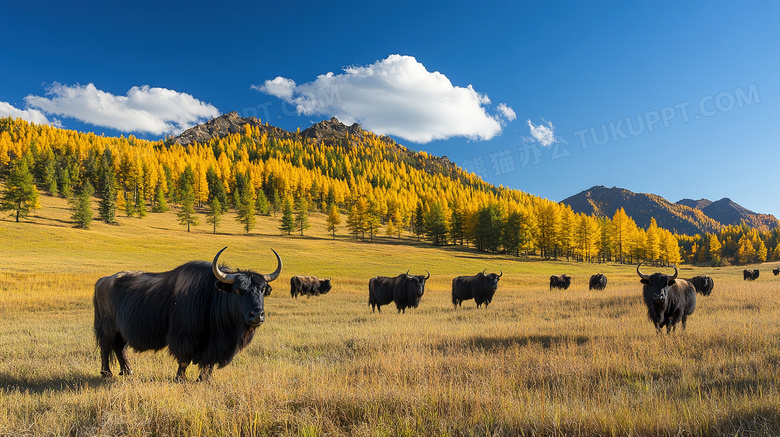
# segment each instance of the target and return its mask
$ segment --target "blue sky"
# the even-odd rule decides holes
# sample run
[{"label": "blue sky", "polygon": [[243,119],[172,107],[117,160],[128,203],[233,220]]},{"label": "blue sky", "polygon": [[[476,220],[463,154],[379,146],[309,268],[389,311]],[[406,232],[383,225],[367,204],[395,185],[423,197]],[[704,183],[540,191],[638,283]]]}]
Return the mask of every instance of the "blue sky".
[{"label": "blue sky", "polygon": [[232,110],[292,131],[333,116],[391,136],[409,148],[447,157],[492,182],[558,201],[596,184],[658,194],[673,202],[685,197],[716,200],[726,196],[752,210],[780,217],[778,140],[780,112],[780,3],[774,2],[445,2],[246,2],[218,5],[212,2],[63,2],[31,1],[4,5],[0,38],[0,116],[12,115],[84,131],[157,139]]}]

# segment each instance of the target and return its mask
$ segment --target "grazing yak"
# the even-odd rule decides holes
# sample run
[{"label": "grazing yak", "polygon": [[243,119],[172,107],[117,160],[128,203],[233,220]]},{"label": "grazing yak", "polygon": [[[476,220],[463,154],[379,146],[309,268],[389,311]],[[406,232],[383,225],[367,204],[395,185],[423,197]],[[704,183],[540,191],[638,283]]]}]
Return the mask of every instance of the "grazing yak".
[{"label": "grazing yak", "polygon": [[776,276],[780,275],[780,268],[774,268],[773,270],[773,274]]},{"label": "grazing yak", "polygon": [[564,289],[564,290],[568,289],[571,283],[571,277],[565,274],[561,275],[552,275],[550,278],[550,291],[554,288],[560,289]]},{"label": "grazing yak", "polygon": [[589,290],[605,290],[607,283],[607,278],[604,274],[598,273],[599,274],[592,275],[589,281]]},{"label": "grazing yak", "polygon": [[483,302],[487,308],[492,301],[493,296],[497,289],[499,279],[503,274],[502,270],[499,274],[492,273],[485,275],[486,270],[473,276],[459,276],[453,279],[452,284],[452,303],[456,308],[461,305],[464,300],[474,299],[478,309]]},{"label": "grazing yak", "polygon": [[753,280],[758,279],[759,275],[759,271],[758,269],[752,270],[745,269],[744,271],[743,269],[743,280]]},{"label": "grazing yak", "polygon": [[219,267],[217,261],[224,248],[217,253],[212,262],[192,261],[167,272],[158,273],[138,272],[121,272],[101,278],[96,282],[93,300],[94,308],[94,331],[101,354],[101,376],[107,377],[113,376],[109,364],[113,353],[118,361],[121,376],[132,374],[126,355],[128,345],[139,352],[166,348],[178,363],[177,380],[186,380],[186,369],[190,363],[198,364],[200,371],[198,380],[209,379],[214,366],[223,367],[230,363],[236,354],[251,342],[256,329],[265,321],[264,298],[269,289],[268,284],[278,278],[282,268],[282,260],[276,252],[277,268],[273,273],[265,274]]},{"label": "grazing yak", "polygon": [[290,281],[291,283],[291,297],[296,299],[298,295],[315,296],[328,293],[331,289],[331,279],[319,279],[314,276],[293,276]]},{"label": "grazing yak", "polygon": [[424,288],[426,280],[430,278],[430,273],[426,270],[427,276],[420,275],[414,276],[407,273],[392,277],[377,276],[369,280],[369,304],[372,308],[372,313],[376,308],[381,314],[381,307],[395,301],[398,313],[405,312],[405,308],[417,308],[424,293]]},{"label": "grazing yak", "polygon": [[712,278],[706,275],[700,275],[687,280],[694,286],[696,291],[705,296],[709,296],[714,288],[714,282]]},{"label": "grazing yak", "polygon": [[677,322],[682,322],[682,329],[686,328],[687,317],[693,313],[696,307],[696,292],[694,286],[685,279],[677,279],[678,273],[677,267],[673,265],[675,272],[674,276],[670,276],[660,273],[655,273],[651,275],[645,275],[640,270],[641,262],[637,267],[637,272],[643,285],[643,298],[648,310],[648,317],[654,324],[658,333],[666,325],[667,334],[676,329]]}]

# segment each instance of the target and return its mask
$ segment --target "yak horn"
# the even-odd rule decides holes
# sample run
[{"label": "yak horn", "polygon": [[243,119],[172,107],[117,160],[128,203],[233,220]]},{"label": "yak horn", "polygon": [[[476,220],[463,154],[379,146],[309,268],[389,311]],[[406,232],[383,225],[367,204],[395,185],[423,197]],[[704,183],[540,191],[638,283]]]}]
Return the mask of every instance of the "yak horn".
[{"label": "yak horn", "polygon": [[503,274],[503,271],[501,270],[500,269],[500,274],[498,275],[499,279]]},{"label": "yak horn", "polygon": [[274,272],[270,274],[264,275],[263,276],[266,282],[271,282],[278,278],[279,274],[281,273],[282,267],[282,261],[280,257],[277,252],[273,249],[271,249],[272,251],[275,255],[277,259],[277,268]]},{"label": "yak horn", "polygon": [[425,280],[429,279],[431,275],[429,271],[426,270],[427,274],[426,278],[425,279]]},{"label": "yak horn", "polygon": [[673,277],[672,276],[672,280],[675,280],[678,276],[678,268],[677,270],[676,265],[673,265],[673,267],[675,271],[675,273]]},{"label": "yak horn", "polygon": [[486,269],[484,269],[482,273],[483,277],[485,275]]},{"label": "yak horn", "polygon": [[637,267],[637,273],[640,277],[641,278],[647,280],[645,279],[649,279],[649,275],[643,275],[639,269],[639,268],[643,263],[644,262],[640,262],[640,263]]},{"label": "yak horn", "polygon": [[228,247],[225,247],[217,253],[213,260],[212,267],[213,272],[215,276],[220,282],[228,284],[232,284],[235,280],[237,274],[226,274],[222,272],[219,268],[217,263],[218,259],[221,254]]}]

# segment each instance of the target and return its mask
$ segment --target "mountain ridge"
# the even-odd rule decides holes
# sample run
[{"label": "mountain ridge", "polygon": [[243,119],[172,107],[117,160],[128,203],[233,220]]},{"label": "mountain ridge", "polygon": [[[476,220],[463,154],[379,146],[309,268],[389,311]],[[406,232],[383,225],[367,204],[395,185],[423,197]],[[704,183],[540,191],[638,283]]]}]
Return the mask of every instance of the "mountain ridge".
[{"label": "mountain ridge", "polygon": [[725,226],[739,224],[745,222],[752,227],[759,229],[770,229],[780,226],[780,222],[772,215],[755,213],[726,198],[713,202],[707,199],[682,199],[674,204],[660,196],[649,193],[636,193],[626,189],[617,187],[608,188],[604,186],[597,185],[565,199],[561,203],[571,206],[574,211],[611,218],[618,209],[622,207],[628,215],[632,217],[639,226],[646,227],[650,224],[651,217],[656,219],[657,225],[681,234],[690,235],[715,232]]}]

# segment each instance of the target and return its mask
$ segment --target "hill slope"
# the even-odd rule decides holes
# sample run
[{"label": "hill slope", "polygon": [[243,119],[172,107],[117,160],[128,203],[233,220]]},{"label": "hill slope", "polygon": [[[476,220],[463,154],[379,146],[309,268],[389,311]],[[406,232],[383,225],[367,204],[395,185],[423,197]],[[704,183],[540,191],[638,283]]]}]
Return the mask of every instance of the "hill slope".
[{"label": "hill slope", "polygon": [[777,228],[780,224],[773,215],[758,214],[743,207],[726,198],[713,202],[707,199],[685,199],[672,203],[658,195],[643,193],[636,193],[622,188],[614,187],[594,186],[589,189],[563,200],[562,203],[570,205],[574,211],[597,215],[611,218],[621,206],[641,227],[648,227],[651,217],[656,219],[658,226],[683,234],[690,235],[716,231],[724,226],[745,222],[752,227],[763,230]]},{"label": "hill slope", "polygon": [[691,235],[706,232],[715,232],[721,227],[720,223],[707,216],[701,211],[684,205],[672,203],[657,195],[645,193],[636,193],[622,188],[614,187],[595,186],[563,200],[562,203],[570,205],[575,212],[581,212],[611,218],[620,207],[624,208],[625,212],[636,221],[637,225],[644,227],[649,226],[651,218],[655,218],[659,227],[665,228],[681,234]]}]

